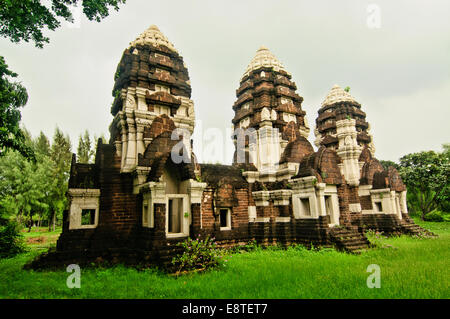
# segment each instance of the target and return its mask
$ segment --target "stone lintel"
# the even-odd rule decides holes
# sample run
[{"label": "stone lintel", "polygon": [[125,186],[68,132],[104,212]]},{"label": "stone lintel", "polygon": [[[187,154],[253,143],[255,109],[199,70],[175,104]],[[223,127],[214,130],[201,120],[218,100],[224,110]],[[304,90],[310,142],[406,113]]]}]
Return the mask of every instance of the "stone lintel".
[{"label": "stone lintel", "polygon": [[100,195],[100,189],[87,189],[75,188],[71,188],[69,189],[68,190],[68,195],[71,197],[99,197]]},{"label": "stone lintel", "polygon": [[256,206],[267,206],[269,205],[270,193],[269,191],[254,191],[256,192],[252,192],[252,195]]}]

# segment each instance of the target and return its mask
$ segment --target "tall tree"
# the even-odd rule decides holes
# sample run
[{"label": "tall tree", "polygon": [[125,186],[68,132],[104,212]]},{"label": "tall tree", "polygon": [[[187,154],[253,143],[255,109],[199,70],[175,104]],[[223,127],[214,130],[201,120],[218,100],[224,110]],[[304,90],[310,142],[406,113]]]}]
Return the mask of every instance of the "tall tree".
[{"label": "tall tree", "polygon": [[39,137],[37,138],[36,139],[34,143],[36,153],[38,153],[45,156],[49,156],[50,154],[50,144],[48,139],[46,135],[41,131]]},{"label": "tall tree", "polygon": [[86,130],[84,134],[84,136],[80,134],[78,147],[77,150],[77,154],[78,162],[83,163],[90,163],[92,158],[93,157],[95,152],[92,148],[92,145],[90,137],[88,130]]},{"label": "tall tree", "polygon": [[36,161],[28,161],[17,152],[8,151],[0,160],[0,212],[9,219],[14,215],[21,224],[25,219],[30,230],[33,223],[34,216],[38,216],[38,220],[47,219],[49,228],[54,227],[56,219],[66,207],[67,203],[65,195],[67,188],[71,157],[71,148],[70,139],[57,128],[50,148],[47,137],[41,132],[38,138],[33,140],[27,130],[23,129],[26,145],[32,146],[36,155]]},{"label": "tall tree", "polygon": [[25,217],[28,221],[29,230],[31,230],[33,217],[35,213],[42,214],[48,209],[48,191],[52,188],[51,165],[49,158],[44,158],[39,161],[28,161],[18,153],[9,151],[0,161],[0,191],[3,195],[0,201],[0,206],[11,214],[16,215],[19,222],[22,222]]},{"label": "tall tree", "polygon": [[44,1],[34,0],[0,0],[0,35],[9,39],[13,42],[18,43],[22,41],[28,42],[32,40],[36,47],[42,48],[44,44],[49,42],[49,38],[45,36],[42,31],[46,29],[53,31],[60,27],[61,23],[58,19],[63,19],[73,23],[73,17],[71,13],[71,7],[81,5],[84,15],[90,20],[99,22],[109,15],[109,11],[112,7],[117,12],[121,3],[125,3],[126,0],[52,0],[50,7],[45,6]]},{"label": "tall tree", "polygon": [[19,126],[21,118],[20,108],[24,106],[29,98],[25,88],[20,83],[11,81],[11,78],[17,77],[17,74],[9,70],[4,58],[0,56],[0,156],[4,155],[9,150],[16,150],[26,158],[30,159],[34,159],[34,154],[32,150],[25,142],[25,137]]},{"label": "tall tree", "polygon": [[[43,35],[43,30],[47,29],[53,31],[60,27],[61,19],[72,22],[73,18],[70,7],[81,5],[84,14],[89,20],[99,22],[108,15],[111,8],[117,11],[120,3],[125,3],[126,0],[51,0],[51,7],[44,4],[49,1],[31,0],[0,0],[0,36],[10,39],[14,43],[33,41],[36,47],[42,48],[44,44],[49,42],[49,38]],[[17,74],[8,69],[4,58],[0,55],[0,156],[10,149],[20,152],[24,157],[34,160],[34,154],[31,149],[24,145],[24,138],[19,126],[21,116],[19,108],[24,106],[28,99],[26,89],[19,83],[10,81],[11,78],[16,78]]]},{"label": "tall tree", "polygon": [[450,159],[447,152],[438,153],[433,151],[414,153],[403,156],[400,160],[400,174],[408,189],[411,201],[416,202],[421,213],[421,218],[424,219],[425,215],[443,203],[448,202],[450,198]]},{"label": "tall tree", "polygon": [[55,187],[53,192],[49,196],[51,199],[51,203],[49,219],[49,230],[53,225],[53,230],[55,227],[57,215],[58,217],[66,207],[67,203],[65,196],[65,194],[68,188],[68,183],[72,152],[71,154],[71,144],[69,136],[64,136],[60,129],[56,128],[51,147],[50,156],[54,164],[52,172]]},{"label": "tall tree", "polygon": [[98,138],[95,134],[94,136],[94,140],[95,144],[93,151],[94,151],[94,156],[95,154],[96,153],[99,139],[103,140],[102,141],[102,144],[106,144],[107,142],[105,137],[103,133],[102,132]]},{"label": "tall tree", "polygon": [[387,169],[391,166],[397,169],[397,170],[401,167],[396,163],[395,162],[388,160],[380,160],[380,164],[382,165],[385,170],[389,170]]}]

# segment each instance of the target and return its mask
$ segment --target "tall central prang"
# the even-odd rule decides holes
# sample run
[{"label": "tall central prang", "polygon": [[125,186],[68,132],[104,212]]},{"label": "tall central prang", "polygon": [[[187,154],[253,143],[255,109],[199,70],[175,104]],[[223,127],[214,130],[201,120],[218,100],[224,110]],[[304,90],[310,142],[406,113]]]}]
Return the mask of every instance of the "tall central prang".
[{"label": "tall central prang", "polygon": [[266,47],[261,47],[248,66],[240,81],[240,87],[236,90],[237,100],[232,107],[236,114],[232,120],[235,129],[247,130],[246,134],[247,138],[240,136],[235,137],[236,151],[234,161],[237,165],[240,161],[239,153],[241,145],[245,145],[245,159],[242,155],[241,158],[255,165],[257,171],[248,171],[244,174],[252,180],[267,181],[274,181],[288,179],[294,175],[298,169],[299,161],[304,154],[314,151],[307,140],[310,130],[305,117],[305,113],[301,107],[303,98],[296,93],[297,86],[291,79],[291,75],[271,52]]}]

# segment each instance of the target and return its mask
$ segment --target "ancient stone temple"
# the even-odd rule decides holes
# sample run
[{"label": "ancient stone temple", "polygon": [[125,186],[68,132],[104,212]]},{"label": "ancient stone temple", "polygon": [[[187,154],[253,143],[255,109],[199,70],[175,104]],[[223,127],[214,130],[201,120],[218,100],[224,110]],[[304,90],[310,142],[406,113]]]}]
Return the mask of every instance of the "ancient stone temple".
[{"label": "ancient stone temple", "polygon": [[406,189],[395,168],[385,170],[374,156],[375,148],[363,108],[348,92],[336,85],[331,90],[318,110],[315,132],[317,152],[308,140],[310,129],[301,106],[303,101],[290,74],[276,57],[264,46],[259,49],[241,78],[233,107],[235,114],[232,120],[235,130],[234,139],[236,150],[232,165],[202,164],[197,162],[189,136],[194,130],[195,117],[188,71],[180,54],[156,26],[151,26],[126,48],[116,71],[111,112],[114,117],[110,126],[111,141],[105,145],[99,141],[94,165],[77,163],[75,154],[71,166],[68,195],[70,206],[64,215],[63,228],[56,250],[35,260],[35,266],[68,262],[86,263],[98,260],[119,261],[129,263],[160,263],[169,260],[177,251],[176,243],[189,237],[212,235],[220,245],[227,247],[244,244],[254,240],[263,245],[300,243],[305,245],[326,246],[352,251],[368,248],[369,243],[363,232],[369,228],[390,233],[415,233],[422,230],[407,216]]}]

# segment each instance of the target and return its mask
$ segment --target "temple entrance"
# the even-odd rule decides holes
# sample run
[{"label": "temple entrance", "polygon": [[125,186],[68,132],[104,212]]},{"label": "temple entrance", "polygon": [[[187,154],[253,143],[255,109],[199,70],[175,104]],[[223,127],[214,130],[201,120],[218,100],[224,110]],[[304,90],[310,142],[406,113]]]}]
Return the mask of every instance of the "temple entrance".
[{"label": "temple entrance", "polygon": [[330,223],[334,224],[333,218],[334,220],[334,217],[332,213],[332,199],[330,195],[325,195],[325,202],[326,212],[330,217]]},{"label": "temple entrance", "polygon": [[169,220],[168,231],[170,233],[180,233],[181,231],[181,225],[182,215],[181,217],[182,209],[181,211],[182,205],[182,199],[178,198],[169,198],[168,201],[168,211],[169,217],[168,215]]},{"label": "temple entrance", "polygon": [[338,200],[336,195],[333,195],[329,194],[331,195],[326,195],[324,196],[325,204],[326,216],[327,214],[330,218],[330,225],[339,225],[339,213]]},{"label": "temple entrance", "polygon": [[180,177],[180,167],[174,163],[169,159],[165,165],[163,175],[163,181],[165,182],[166,204],[166,233],[168,237],[180,237],[189,235],[189,196],[186,188]]},{"label": "temple entrance", "polygon": [[168,210],[167,208],[168,216],[168,234],[179,234],[183,233],[183,225],[184,211],[186,210],[185,206],[185,195],[179,195],[169,194],[167,200]]}]

